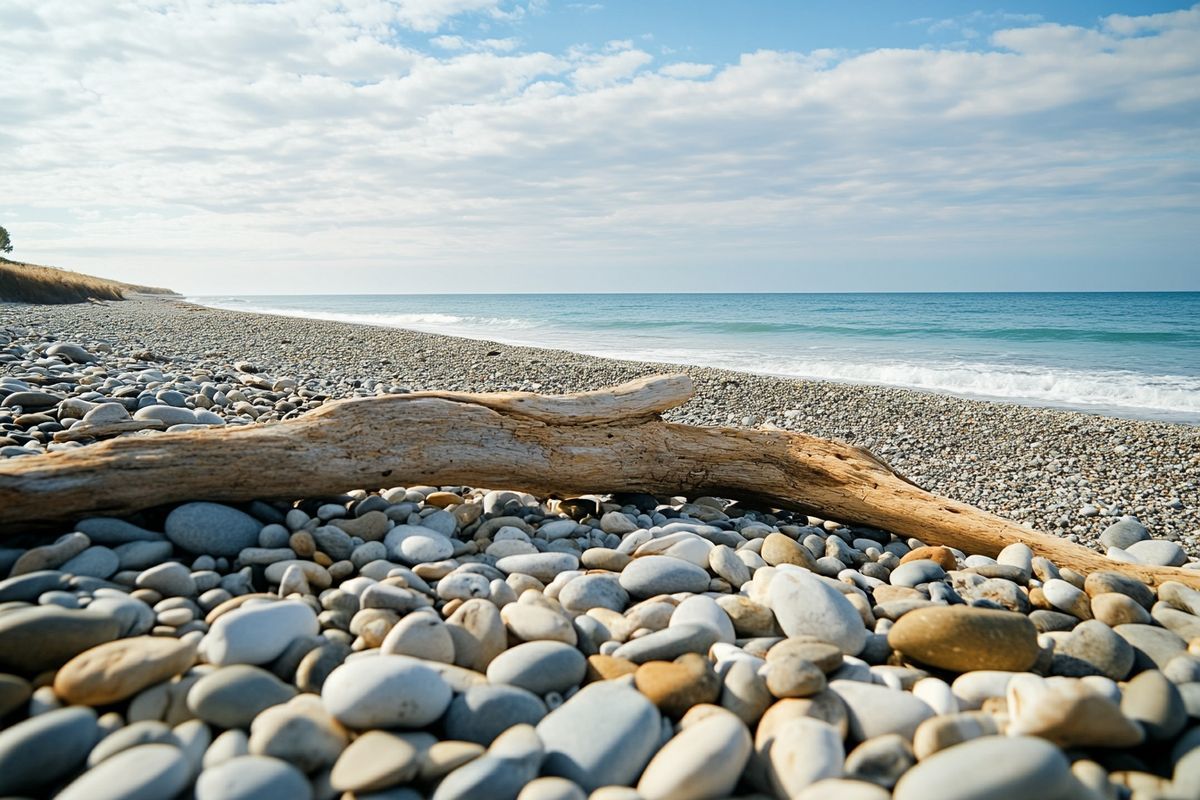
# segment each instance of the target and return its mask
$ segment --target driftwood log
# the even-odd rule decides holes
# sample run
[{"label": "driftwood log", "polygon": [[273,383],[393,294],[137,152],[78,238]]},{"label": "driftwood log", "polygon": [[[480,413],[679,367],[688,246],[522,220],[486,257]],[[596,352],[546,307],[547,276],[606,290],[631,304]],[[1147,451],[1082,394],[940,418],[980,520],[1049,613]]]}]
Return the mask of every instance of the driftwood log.
[{"label": "driftwood log", "polygon": [[1200,589],[1200,571],[1117,563],[1090,549],[1021,526],[960,502],[938,497],[913,484],[867,450],[839,442],[783,431],[699,427],[663,422],[659,413],[688,401],[694,389],[687,375],[647,377],[608,390],[560,396],[519,393],[481,394],[425,392],[332,402],[298,419],[277,424],[116,439],[73,450],[0,462],[0,530],[17,531],[24,525],[49,521],[67,523],[89,515],[117,515],[184,500],[238,501],[327,495],[352,489],[421,484],[501,487],[557,496],[602,492],[645,492],[658,495],[715,495],[877,528],[992,557],[1008,544],[1022,542],[1060,566],[1083,572],[1119,570],[1152,584],[1174,579]]}]

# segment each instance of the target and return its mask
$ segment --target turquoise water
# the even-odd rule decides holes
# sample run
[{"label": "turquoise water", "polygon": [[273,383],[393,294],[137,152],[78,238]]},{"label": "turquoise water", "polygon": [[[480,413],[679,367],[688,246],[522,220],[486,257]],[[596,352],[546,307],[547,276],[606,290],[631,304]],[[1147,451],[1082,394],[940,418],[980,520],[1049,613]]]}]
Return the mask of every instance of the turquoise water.
[{"label": "turquoise water", "polygon": [[1141,418],[1200,423],[1200,292],[1178,293],[753,294],[596,294],[223,296],[193,299],[215,307],[389,326],[518,344],[556,348],[609,357],[707,365],[768,374],[900,386],[959,395],[1085,410]]}]

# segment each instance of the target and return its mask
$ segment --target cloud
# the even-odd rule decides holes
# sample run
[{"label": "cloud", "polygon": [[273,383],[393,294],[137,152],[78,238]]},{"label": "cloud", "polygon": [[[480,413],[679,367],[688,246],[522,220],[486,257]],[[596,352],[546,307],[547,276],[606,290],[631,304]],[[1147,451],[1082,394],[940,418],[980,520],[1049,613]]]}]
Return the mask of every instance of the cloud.
[{"label": "cloud", "polygon": [[714,65],[689,62],[677,62],[663,67],[658,71],[662,74],[672,78],[689,79],[687,78],[696,79],[705,77],[711,74],[715,69]]},{"label": "cloud", "polygon": [[[988,32],[970,51],[947,48],[747,52],[729,64],[660,63],[630,42],[596,42],[559,52],[544,52],[512,39],[469,37],[462,21],[518,7],[493,3],[392,3],[381,0],[284,0],[274,3],[178,2],[80,3],[63,0],[15,0],[2,13],[27,23],[6,30],[0,61],[5,167],[0,173],[7,227],[23,246],[19,256],[97,269],[131,279],[219,291],[429,289],[459,274],[453,288],[526,288],[520,276],[558,274],[563,288],[579,288],[623,264],[646,281],[668,266],[675,287],[701,264],[771,265],[786,277],[786,265],[941,259],[967,266],[1000,259],[1019,264],[1046,253],[1132,261],[1198,250],[1196,121],[1200,118],[1200,31],[1196,10],[1148,17],[1107,17],[1092,28],[1023,21]],[[447,25],[425,48],[396,30]]]},{"label": "cloud", "polygon": [[430,43],[442,50],[484,52],[488,51],[497,52],[510,52],[518,48],[520,41],[514,37],[499,39],[494,38],[478,40],[471,40],[455,35],[441,35],[430,39]]}]

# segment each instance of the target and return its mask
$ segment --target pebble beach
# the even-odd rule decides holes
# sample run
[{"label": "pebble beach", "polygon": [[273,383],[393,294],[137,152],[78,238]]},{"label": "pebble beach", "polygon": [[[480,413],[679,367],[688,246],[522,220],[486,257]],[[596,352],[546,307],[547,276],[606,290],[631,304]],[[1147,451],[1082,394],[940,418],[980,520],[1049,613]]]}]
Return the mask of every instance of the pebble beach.
[{"label": "pebble beach", "polygon": [[[1200,796],[1200,592],[1178,581],[1151,588],[1114,570],[1081,575],[1016,544],[991,558],[824,518],[742,507],[726,498],[602,494],[549,500],[499,486],[363,486],[344,494],[225,505],[197,500],[121,518],[83,518],[51,535],[10,532],[0,542],[0,796],[82,798],[392,798],[407,800],[717,800],[721,798],[976,800],[1010,798],[1195,798]],[[785,428],[867,446],[922,487],[1098,549],[1114,561],[1200,569],[1200,428],[971,400],[883,387],[800,381],[721,370],[622,361],[401,330],[209,309],[174,299],[66,306],[0,305],[0,459],[24,459],[117,436],[160,436],[203,427],[274,424],[340,398],[422,390],[567,392],[599,388],[653,373],[685,371],[698,395],[666,418],[690,424]]]}]

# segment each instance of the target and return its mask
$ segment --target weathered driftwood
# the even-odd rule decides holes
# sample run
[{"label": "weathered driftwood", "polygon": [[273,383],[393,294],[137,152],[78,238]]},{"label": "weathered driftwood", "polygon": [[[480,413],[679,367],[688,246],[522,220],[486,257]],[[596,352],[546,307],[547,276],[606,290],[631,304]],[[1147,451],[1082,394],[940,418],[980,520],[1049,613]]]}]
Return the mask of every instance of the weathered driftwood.
[{"label": "weathered driftwood", "polygon": [[1200,588],[1200,572],[1117,563],[1085,547],[1033,531],[966,504],[932,495],[902,477],[866,449],[792,432],[699,427],[662,422],[660,412],[688,401],[694,390],[688,376],[649,377],[607,390],[573,395],[422,393],[336,401],[296,420],[278,424],[117,439],[73,450],[0,462],[0,528],[11,531],[39,521],[69,522],[86,515],[123,514],[165,503],[200,499],[220,501],[317,496],[351,489],[418,484],[506,487],[547,495],[626,491],[729,497],[874,527],[989,556],[1011,543],[1022,542],[1059,565],[1085,572],[1114,568],[1153,584],[1175,579]]}]

